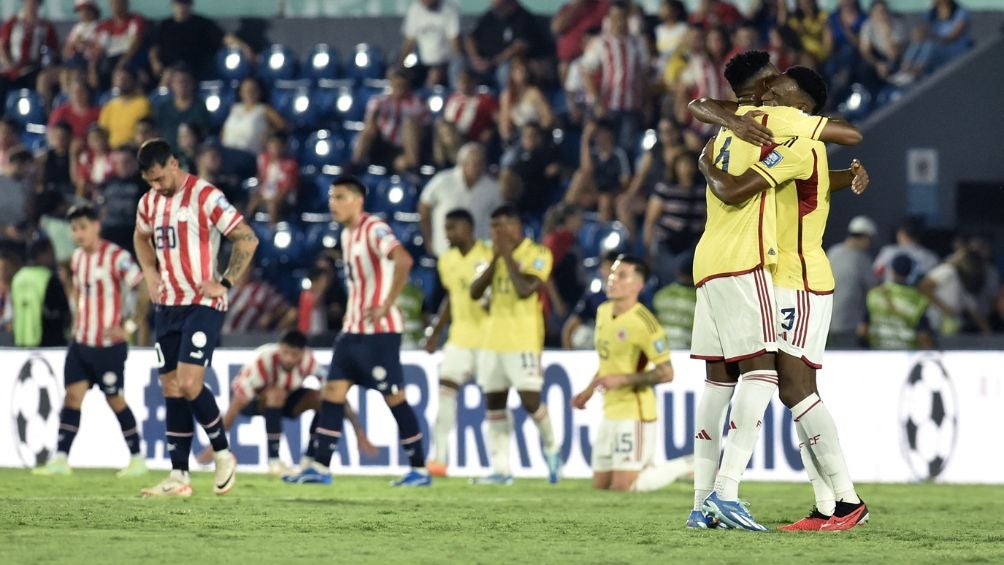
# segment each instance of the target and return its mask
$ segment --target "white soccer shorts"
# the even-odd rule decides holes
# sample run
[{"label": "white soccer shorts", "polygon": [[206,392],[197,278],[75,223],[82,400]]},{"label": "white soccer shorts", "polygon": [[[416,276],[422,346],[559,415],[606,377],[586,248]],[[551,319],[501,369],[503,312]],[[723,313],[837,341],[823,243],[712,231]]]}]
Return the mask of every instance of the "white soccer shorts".
[{"label": "white soccer shorts", "polygon": [[600,425],[592,454],[592,467],[594,472],[627,471],[639,471],[652,463],[657,445],[657,431],[656,422],[645,422],[638,420],[611,420],[604,418]]},{"label": "white soccer shorts", "polygon": [[468,348],[463,348],[447,343],[443,349],[443,356],[439,368],[440,381],[449,381],[460,385],[469,381],[475,373],[480,352],[479,350]]},{"label": "white soccer shorts", "polygon": [[799,358],[809,366],[816,369],[822,368],[822,361],[831,320],[833,299],[832,294],[821,294],[786,288],[774,287],[777,307],[778,331],[778,349],[794,357]]},{"label": "white soccer shorts", "polygon": [[697,294],[691,351],[691,357],[708,361],[721,361],[732,362],[754,357],[763,353],[777,351],[774,290],[771,274],[762,268],[749,273],[712,279],[697,289]]},{"label": "white soccer shorts", "polygon": [[540,352],[499,352],[483,350],[479,353],[476,374],[477,383],[485,393],[508,391],[511,387],[519,391],[540,391],[543,387],[543,374],[540,365]]}]

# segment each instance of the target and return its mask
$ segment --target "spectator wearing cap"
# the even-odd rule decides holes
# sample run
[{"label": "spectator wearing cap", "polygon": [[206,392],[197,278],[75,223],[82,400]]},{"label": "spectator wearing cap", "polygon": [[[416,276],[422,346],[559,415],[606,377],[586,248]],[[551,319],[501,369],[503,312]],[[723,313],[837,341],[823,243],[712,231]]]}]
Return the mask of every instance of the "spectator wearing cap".
[{"label": "spectator wearing cap", "polygon": [[202,131],[208,131],[211,121],[208,111],[200,98],[196,96],[195,87],[195,79],[190,69],[185,64],[179,64],[172,67],[169,80],[171,96],[161,101],[154,109],[154,114],[163,137],[173,147],[177,149],[179,125],[186,122],[197,127]]},{"label": "spectator wearing cap", "polygon": [[113,76],[113,84],[118,94],[106,103],[101,109],[98,122],[109,133],[109,142],[112,148],[116,148],[133,140],[139,121],[151,115],[151,105],[149,100],[138,88],[135,72],[127,67],[116,69]]},{"label": "spectator wearing cap", "polygon": [[224,42],[225,34],[218,24],[212,20],[193,13],[192,0],[171,0],[172,16],[160,22],[150,52],[150,64],[155,75],[162,77],[168,69],[179,63],[185,63],[197,78],[207,77],[212,71],[216,54]]},{"label": "spectator wearing cap", "polygon": [[934,335],[928,315],[930,300],[908,281],[915,268],[914,261],[907,255],[902,253],[894,256],[890,261],[890,280],[867,292],[865,318],[858,328],[858,336],[863,344],[873,349],[907,350],[920,349],[930,349],[935,346]]},{"label": "spectator wearing cap", "polygon": [[828,341],[831,346],[841,347],[853,345],[858,326],[864,321],[866,310],[866,295],[877,283],[872,267],[870,248],[877,230],[874,222],[866,216],[857,216],[852,219],[848,227],[848,234],[844,241],[833,246],[827,252],[836,283],[834,294],[832,314]]}]

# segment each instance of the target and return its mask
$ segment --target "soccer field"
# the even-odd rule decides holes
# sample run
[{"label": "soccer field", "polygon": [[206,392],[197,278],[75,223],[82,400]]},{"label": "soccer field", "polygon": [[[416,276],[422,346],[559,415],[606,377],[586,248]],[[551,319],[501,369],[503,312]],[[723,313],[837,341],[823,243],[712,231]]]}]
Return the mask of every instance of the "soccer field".
[{"label": "soccer field", "polygon": [[[920,485],[861,485],[860,490],[872,510],[872,523],[848,532],[787,534],[782,532],[692,531],[683,529],[692,496],[688,484],[676,484],[652,495],[594,492],[587,481],[566,481],[556,486],[535,480],[523,480],[510,487],[472,487],[463,479],[438,480],[431,489],[391,489],[384,478],[337,477],[334,486],[290,486],[260,475],[241,475],[235,491],[222,498],[212,495],[210,474],[195,473],[193,498],[146,500],[136,496],[140,488],[160,478],[159,472],[144,479],[116,480],[112,471],[78,470],[72,478],[34,478],[27,470],[0,470],[0,563],[288,563],[324,559],[344,562],[443,563],[592,563],[685,562],[726,563],[831,562],[838,563],[899,562],[1004,562],[1004,487]],[[756,517],[773,528],[801,516],[812,504],[809,485],[752,483],[742,487]]]}]

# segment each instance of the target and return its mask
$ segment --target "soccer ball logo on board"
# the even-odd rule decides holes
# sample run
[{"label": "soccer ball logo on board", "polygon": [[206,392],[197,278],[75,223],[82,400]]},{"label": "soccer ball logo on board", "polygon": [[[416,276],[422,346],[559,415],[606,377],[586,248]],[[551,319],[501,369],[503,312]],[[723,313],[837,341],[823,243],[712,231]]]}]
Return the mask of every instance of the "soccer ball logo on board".
[{"label": "soccer ball logo on board", "polygon": [[940,359],[926,357],[918,360],[911,369],[901,392],[899,416],[902,449],[911,469],[919,480],[934,480],[946,469],[955,446],[958,424],[958,402],[953,384]]},{"label": "soccer ball logo on board", "polygon": [[25,467],[33,468],[46,463],[55,450],[59,421],[60,392],[54,371],[49,363],[41,356],[31,356],[22,367],[14,383],[11,394],[14,440],[18,455]]}]

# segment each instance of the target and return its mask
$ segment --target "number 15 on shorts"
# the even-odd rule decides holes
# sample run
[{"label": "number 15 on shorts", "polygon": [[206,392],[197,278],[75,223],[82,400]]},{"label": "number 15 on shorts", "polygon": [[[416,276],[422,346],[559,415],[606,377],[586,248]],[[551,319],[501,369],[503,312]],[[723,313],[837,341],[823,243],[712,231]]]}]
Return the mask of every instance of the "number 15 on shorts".
[{"label": "number 15 on shorts", "polygon": [[616,442],[614,452],[618,454],[631,454],[634,450],[634,439],[633,434],[629,432],[626,432],[619,435]]}]

